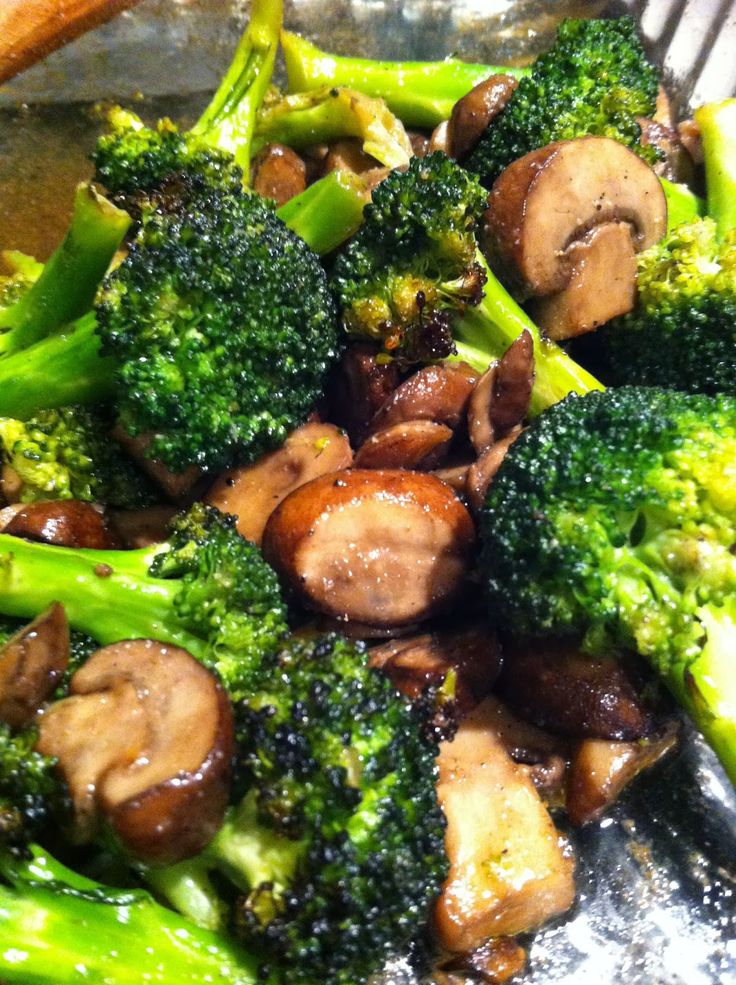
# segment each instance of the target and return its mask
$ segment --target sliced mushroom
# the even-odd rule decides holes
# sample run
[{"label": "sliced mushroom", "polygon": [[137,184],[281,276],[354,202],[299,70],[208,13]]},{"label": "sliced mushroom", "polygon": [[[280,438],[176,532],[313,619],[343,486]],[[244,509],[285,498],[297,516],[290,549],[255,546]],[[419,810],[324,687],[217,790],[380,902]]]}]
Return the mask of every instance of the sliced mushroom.
[{"label": "sliced mushroom", "polygon": [[183,471],[178,473],[172,471],[159,460],[148,457],[152,439],[152,435],[142,435],[135,437],[128,434],[120,425],[113,430],[113,436],[140,467],[155,481],[170,500],[177,502],[187,498],[203,475],[201,469],[193,464]]},{"label": "sliced mushroom", "polygon": [[75,813],[74,837],[82,844],[94,837],[102,816],[134,857],[156,864],[170,864],[198,853],[206,846],[222,822],[228,799],[231,764],[234,748],[231,704],[214,676],[183,649],[150,640],[133,640],[113,644],[96,652],[72,678],[69,697],[52,705],[41,718],[38,750],[57,759],[70,791]]},{"label": "sliced mushroom", "polygon": [[362,141],[357,138],[346,138],[332,143],[324,161],[324,174],[336,170],[347,171],[360,174],[374,170],[379,162],[364,151]]},{"label": "sliced mushroom", "polygon": [[275,202],[277,207],[279,207],[304,190],[307,183],[307,169],[304,161],[294,150],[282,144],[274,143],[266,145],[255,157],[252,166],[252,186],[256,193]]},{"label": "sliced mushroom", "polygon": [[375,432],[394,424],[417,420],[429,420],[446,425],[454,430],[464,418],[469,399],[479,374],[465,363],[440,363],[424,367],[405,380],[388,398],[375,415],[371,423],[371,430]]},{"label": "sliced mushroom", "polygon": [[359,448],[355,457],[355,466],[360,468],[377,469],[403,469],[430,470],[437,466],[446,452],[453,435],[452,430],[445,425],[426,420],[420,420],[395,424],[374,433]]},{"label": "sliced mushroom", "polygon": [[506,701],[524,718],[543,728],[568,736],[624,740],[635,740],[652,734],[655,727],[654,717],[640,695],[641,681],[637,681],[620,660],[613,656],[591,657],[566,641],[549,642],[545,640],[506,648],[501,691]]},{"label": "sliced mushroom", "polygon": [[501,667],[501,652],[497,638],[488,626],[478,624],[459,630],[437,632],[389,642],[371,649],[369,656],[370,664],[387,674],[396,688],[412,698],[418,698],[427,687],[441,685],[449,673],[453,674],[454,700],[458,713],[462,715],[478,704],[493,686]]},{"label": "sliced mushroom", "polygon": [[344,353],[336,374],[331,382],[330,390],[331,398],[330,419],[346,430],[354,446],[359,446],[368,434],[372,418],[401,382],[396,362],[379,361],[377,347],[370,344],[358,342],[349,346]]},{"label": "sliced mushroom", "polygon": [[167,538],[171,521],[176,514],[176,508],[169,506],[152,506],[138,509],[114,511],[111,515],[111,524],[120,538],[125,548],[132,549],[149,547],[155,544],[164,542]]},{"label": "sliced mushroom", "polygon": [[430,141],[428,136],[422,133],[413,131],[408,131],[407,134],[409,138],[414,156],[423,157],[429,153],[429,145]]},{"label": "sliced mushroom", "polygon": [[655,120],[644,118],[638,118],[641,129],[641,143],[646,146],[651,145],[656,147],[662,155],[661,159],[654,164],[653,169],[658,175],[671,181],[689,184],[693,182],[695,175],[694,162],[680,136],[679,131],[671,126]]},{"label": "sliced mushroom", "polygon": [[433,470],[432,474],[442,481],[449,485],[453,490],[462,496],[466,494],[466,488],[468,473],[472,463],[461,463],[456,465],[449,465],[445,467]]},{"label": "sliced mushroom", "polygon": [[120,547],[120,541],[109,525],[105,514],[93,504],[76,500],[59,500],[55,501],[42,501],[26,504],[16,512],[5,526],[4,532],[24,539],[73,548],[112,549]]},{"label": "sliced mushroom", "polygon": [[468,430],[473,446],[480,456],[493,444],[495,440],[523,421],[527,413],[534,381],[534,366],[533,343],[529,332],[525,329],[506,351],[499,361],[491,366],[476,383],[468,404]]},{"label": "sliced mushroom", "polygon": [[493,479],[501,466],[509,448],[522,432],[521,428],[517,427],[495,443],[482,454],[469,468],[466,483],[466,491],[470,505],[477,512],[482,508],[485,501],[487,491]]},{"label": "sliced mushroom", "polygon": [[469,514],[450,488],[429,474],[404,471],[372,470],[350,470],[320,477],[292,492],[270,517],[263,538],[264,555],[304,604],[338,620],[359,622],[378,627],[394,627],[414,623],[446,608],[463,589],[474,543],[474,529]]},{"label": "sliced mushroom", "polygon": [[440,964],[441,971],[439,981],[436,974],[432,974],[432,981],[437,981],[439,985],[467,985],[468,980],[486,985],[500,985],[522,974],[526,966],[527,956],[525,951],[515,939],[510,937],[497,937],[485,942],[479,947],[467,954],[453,956]]},{"label": "sliced mushroom", "polygon": [[495,74],[477,85],[454,105],[449,123],[448,142],[448,154],[460,162],[471,153],[486,129],[495,117],[505,108],[518,84],[517,80],[512,76],[504,74]]},{"label": "sliced mushroom", "polygon": [[571,907],[574,897],[573,862],[567,843],[556,830],[529,777],[511,760],[496,729],[496,703],[489,697],[461,722],[454,740],[440,747],[438,796],[447,820],[445,843],[451,869],[436,905],[435,922],[441,945],[451,951],[472,951],[490,937],[512,935],[531,930]]},{"label": "sliced mushroom", "polygon": [[349,467],[352,461],[352,452],[346,436],[334,424],[310,423],[302,426],[290,434],[281,448],[264,456],[252,465],[226,471],[215,483],[206,496],[207,503],[237,517],[237,530],[247,539],[260,544],[268,518],[281,501],[295,489],[318,476]]},{"label": "sliced mushroom", "polygon": [[44,702],[52,692],[67,667],[69,658],[69,629],[63,605],[54,602],[49,608],[29,624],[18,631],[0,649],[0,720],[14,728],[22,728],[31,722]]},{"label": "sliced mushroom", "polygon": [[606,809],[615,802],[624,788],[642,771],[649,768],[674,749],[677,743],[677,727],[672,723],[658,735],[646,740],[635,742],[624,742],[595,739],[585,739],[579,743],[570,763],[567,787],[567,813],[573,825],[582,825],[600,817]]},{"label": "sliced mushroom", "polygon": [[[600,137],[587,137],[554,143],[524,156],[505,169],[493,186],[486,215],[486,240],[494,261],[510,270],[526,296],[545,298],[561,293],[572,284],[576,293],[585,293],[581,280],[591,278],[602,264],[607,278],[614,279],[619,270],[626,271],[627,282],[635,283],[634,254],[656,243],[666,232],[667,210],[664,192],[656,175],[641,159],[617,141]],[[578,318],[566,324],[559,320],[568,307],[556,298],[554,324],[539,301],[534,310],[543,327],[558,340],[587,331],[611,317],[610,283],[605,291],[596,294],[602,305],[599,313],[588,304]],[[614,294],[619,308],[627,297],[633,306],[633,294],[619,285]],[[595,265],[584,260],[592,249],[595,254]],[[571,316],[578,310],[570,303]],[[603,235],[600,229],[611,226]]]},{"label": "sliced mushroom", "polygon": [[429,153],[440,151],[448,155],[450,154],[450,133],[449,120],[442,120],[431,133],[428,148]]}]

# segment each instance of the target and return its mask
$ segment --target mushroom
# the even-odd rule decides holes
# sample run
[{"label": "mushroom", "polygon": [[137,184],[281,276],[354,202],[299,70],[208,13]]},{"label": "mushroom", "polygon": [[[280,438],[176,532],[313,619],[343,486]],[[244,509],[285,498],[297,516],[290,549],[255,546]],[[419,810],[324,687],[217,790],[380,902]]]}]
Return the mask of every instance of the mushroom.
[{"label": "mushroom", "polygon": [[52,692],[68,665],[70,644],[68,625],[63,605],[54,603],[28,625],[21,628],[0,649],[0,720],[14,728],[22,728],[31,723],[39,709]]},{"label": "mushroom", "polygon": [[302,603],[335,619],[391,628],[412,624],[446,608],[463,590],[474,544],[474,528],[468,512],[451,489],[432,475],[417,472],[355,469],[322,476],[298,488],[283,501],[268,520],[263,539],[263,553]]},{"label": "mushroom", "polygon": [[253,161],[253,170],[252,187],[257,194],[274,201],[278,208],[307,188],[307,169],[304,161],[294,150],[282,144],[271,143],[262,148]]},{"label": "mushroom", "polygon": [[379,348],[369,343],[358,342],[347,347],[329,389],[331,396],[330,419],[345,428],[354,446],[360,445],[368,434],[372,418],[399,385],[400,379],[397,365],[394,361],[382,362],[378,359]]},{"label": "mushroom", "polygon": [[500,175],[491,190],[484,237],[493,262],[507,269],[527,297],[534,297],[533,316],[552,339],[564,339],[589,331],[611,318],[632,309],[635,299],[636,253],[656,243],[666,232],[667,208],[663,189],[652,169],[626,147],[607,137],[585,137],[548,145],[517,160]]},{"label": "mushroom", "polygon": [[332,424],[308,423],[291,433],[281,448],[264,456],[252,465],[231,469],[218,478],[206,496],[207,503],[237,517],[237,529],[243,537],[260,545],[267,520],[273,511],[285,497],[295,489],[318,476],[349,467],[352,461],[352,452],[346,436]]},{"label": "mushroom", "polygon": [[464,96],[455,103],[450,117],[447,144],[449,156],[461,161],[472,152],[491,121],[506,107],[519,82],[512,76],[505,74],[494,74],[474,87]]},{"label": "mushroom", "polygon": [[150,458],[148,454],[152,440],[152,434],[130,436],[121,425],[117,425],[113,431],[113,436],[136,463],[155,481],[170,500],[176,502],[187,498],[202,476],[202,471],[197,465],[191,465],[181,472],[174,472],[159,460]]},{"label": "mushroom", "polygon": [[357,138],[348,137],[332,143],[324,160],[324,174],[337,170],[361,174],[368,172],[376,168],[378,164],[376,159],[364,151],[362,141]]},{"label": "mushroom", "polygon": [[113,511],[111,515],[111,524],[123,543],[124,547],[128,549],[145,548],[165,541],[168,535],[171,522],[176,514],[176,509],[171,506],[152,506],[134,509]]},{"label": "mushroom", "polygon": [[170,864],[201,852],[221,825],[228,800],[231,763],[234,750],[232,714],[229,700],[213,675],[184,649],[151,640],[132,640],[113,644],[95,652],[72,677],[70,696],[52,705],[41,718],[37,750],[56,759],[69,788],[74,810],[74,839],[82,844],[95,836],[101,815],[133,856],[150,863]]},{"label": "mushroom", "polygon": [[4,527],[4,532],[24,539],[73,548],[87,548],[105,550],[121,547],[116,533],[108,526],[107,518],[100,508],[90,503],[76,500],[59,500],[29,503],[16,510]]},{"label": "mushroom", "polygon": [[489,447],[469,468],[466,479],[466,493],[470,504],[473,510],[479,511],[484,504],[487,491],[493,479],[501,466],[510,447],[523,431],[520,427],[516,427],[505,436]]},{"label": "mushroom", "polygon": [[501,682],[501,692],[504,698],[518,714],[540,727],[563,735],[622,740],[636,740],[652,734],[655,727],[652,712],[640,695],[641,683],[618,658],[613,656],[591,657],[567,641],[538,641],[507,648],[505,652],[504,673]]},{"label": "mushroom", "polygon": [[465,363],[439,363],[421,368],[398,386],[378,410],[371,423],[371,430],[375,432],[394,424],[417,420],[429,420],[446,425],[454,430],[464,418],[469,399],[479,374]]},{"label": "mushroom", "polygon": [[534,366],[533,343],[530,333],[525,329],[506,351],[499,361],[491,365],[477,382],[470,396],[467,415],[469,436],[476,452],[481,455],[491,446],[496,439],[521,423],[527,413],[534,381]]},{"label": "mushroom", "polygon": [[418,420],[394,424],[376,432],[367,439],[358,450],[355,457],[355,466],[360,468],[377,469],[405,469],[430,470],[439,464],[453,436],[452,430],[445,425],[426,420]]}]

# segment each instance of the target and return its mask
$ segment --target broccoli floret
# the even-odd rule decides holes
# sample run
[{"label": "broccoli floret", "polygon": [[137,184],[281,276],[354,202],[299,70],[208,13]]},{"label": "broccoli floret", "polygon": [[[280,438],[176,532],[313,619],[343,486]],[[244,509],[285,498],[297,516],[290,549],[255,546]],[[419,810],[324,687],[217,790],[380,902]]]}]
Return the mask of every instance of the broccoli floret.
[{"label": "broccoli floret", "polygon": [[736,98],[717,104],[708,104],[696,112],[702,127],[704,153],[706,157],[707,216],[672,227],[663,240],[638,256],[637,303],[631,312],[606,324],[592,342],[599,345],[604,367],[613,383],[654,384],[696,393],[736,392],[736,206]]},{"label": "broccoli floret", "polygon": [[736,458],[736,400],[723,395],[712,397],[651,388],[628,387],[569,399],[543,414],[512,446],[490,488],[481,521],[483,547],[481,565],[488,589],[489,610],[501,626],[520,636],[569,635],[581,638],[591,654],[633,648],[648,660],[716,750],[732,779],[736,780],[736,678],[733,655],[736,644],[736,492],[733,463]]},{"label": "broccoli floret", "polygon": [[228,983],[232,985],[253,985],[257,980],[257,960],[226,939],[198,927],[154,901],[146,890],[115,890],[85,878],[61,865],[44,851],[34,846],[29,861],[20,860],[6,853],[0,860],[0,976],[9,985],[71,985],[82,982],[115,983],[119,985],[148,982],[164,985]]},{"label": "broccoli floret", "polygon": [[614,138],[627,146],[650,164],[657,160],[657,149],[640,143],[641,130],[637,117],[650,117],[654,114],[658,85],[657,73],[647,60],[632,18],[625,17],[611,20],[564,20],[559,28],[554,46],[533,64],[530,75],[522,79],[504,110],[493,120],[464,165],[479,176],[485,186],[490,187],[501,172],[512,162],[532,151],[556,141],[591,135]]},{"label": "broccoli floret", "polygon": [[31,728],[15,733],[5,724],[0,721],[0,849],[8,846],[23,847],[43,833],[54,818],[58,818],[67,805],[67,792],[56,771],[56,760],[36,752],[37,729]]},{"label": "broccoli floret", "polygon": [[32,618],[54,601],[63,603],[71,627],[94,638],[101,646],[124,639],[151,638],[181,646],[216,672],[233,700],[247,694],[264,653],[277,648],[286,629],[286,616],[276,576],[255,547],[237,534],[234,518],[198,503],[173,522],[168,542],[153,549],[118,551],[74,549],[29,542],[0,533],[0,614]]},{"label": "broccoli floret", "polygon": [[391,110],[408,126],[431,128],[450,117],[454,103],[476,85],[492,75],[503,73],[519,78],[529,73],[528,69],[490,66],[466,63],[454,58],[433,62],[391,62],[337,55],[323,51],[307,40],[293,33],[282,31],[281,42],[285,58],[290,93],[302,93],[325,87],[346,86],[372,97],[383,99]]},{"label": "broccoli floret", "polygon": [[4,461],[13,471],[20,485],[15,501],[27,503],[40,500],[73,499],[102,503],[119,508],[136,508],[155,502],[154,490],[149,480],[138,471],[111,439],[112,423],[105,413],[85,407],[66,407],[53,410],[41,410],[36,416],[25,421],[0,417],[0,452]]},{"label": "broccoli floret", "polygon": [[153,886],[194,919],[222,920],[222,904],[208,876],[216,873],[239,894],[229,917],[240,940],[264,955],[266,981],[274,983],[349,985],[367,980],[389,957],[401,954],[420,936],[446,872],[443,817],[435,796],[436,748],[425,736],[421,715],[379,672],[369,668],[364,648],[337,636],[292,642],[283,651],[266,656],[252,691],[235,706],[240,754],[237,772],[247,792],[203,855],[168,869],[148,871]]},{"label": "broccoli floret", "polygon": [[72,219],[64,240],[41,269],[29,268],[29,264],[21,262],[21,268],[0,290],[0,356],[5,356],[23,349],[45,337],[61,326],[81,316],[90,309],[99,286],[130,224],[130,217],[105,199],[90,184],[81,184],[77,188]]},{"label": "broccoli floret", "polygon": [[539,331],[493,275],[477,246],[474,222],[485,206],[485,192],[474,178],[440,152],[421,158],[414,158],[406,171],[392,173],[376,188],[357,234],[336,258],[333,279],[347,333],[380,341],[389,355],[408,362],[429,361],[456,353],[483,372],[526,328],[531,334],[535,344],[536,380],[532,401],[536,412],[571,391],[584,392],[600,385],[553,343],[542,341]]},{"label": "broccoli floret", "polygon": [[203,188],[231,192],[242,186],[244,175],[247,180],[255,116],[271,79],[283,14],[283,0],[254,0],[250,20],[218,89],[199,120],[189,132],[182,134],[170,120],[163,120],[153,129],[147,128],[136,115],[117,108],[110,113],[111,132],[99,140],[93,157],[98,177],[114,200],[137,212],[149,198],[181,197],[193,189],[200,192]]},{"label": "broccoli floret", "polygon": [[66,335],[56,335],[0,362],[0,414],[24,418],[45,407],[113,400],[123,428],[133,435],[153,434],[148,454],[178,471],[192,464],[213,468],[253,459],[281,443],[289,431],[303,422],[322,392],[324,381],[339,353],[335,308],[320,261],[299,237],[289,231],[259,196],[245,192],[234,195],[211,192],[188,202],[179,212],[149,213],[125,259],[105,280],[95,312],[83,317]]}]

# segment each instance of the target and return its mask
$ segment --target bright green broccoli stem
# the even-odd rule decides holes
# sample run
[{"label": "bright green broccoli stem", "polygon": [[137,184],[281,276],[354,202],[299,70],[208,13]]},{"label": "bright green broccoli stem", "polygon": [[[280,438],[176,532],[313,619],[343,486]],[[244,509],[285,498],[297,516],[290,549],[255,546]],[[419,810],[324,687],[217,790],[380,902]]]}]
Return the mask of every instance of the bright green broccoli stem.
[{"label": "bright green broccoli stem", "polygon": [[689,189],[685,184],[672,182],[666,179],[660,178],[667,204],[667,216],[668,220],[667,229],[668,233],[681,224],[692,221],[706,214],[706,202]]},{"label": "bright green broccoli stem", "polygon": [[467,63],[454,58],[436,62],[394,62],[338,56],[325,52],[298,35],[283,30],[281,40],[286,62],[289,92],[304,92],[328,86],[346,86],[360,91],[369,96],[382,98],[388,106],[406,125],[430,128],[449,118],[454,104],[474,86],[495,73],[510,74],[517,78],[529,73],[528,69],[498,67]]},{"label": "bright green broccoli stem", "polygon": [[155,579],[147,573],[154,554],[149,550],[116,551],[78,550],[29,542],[0,533],[0,614],[32,619],[56,600],[64,605],[71,626],[91,636],[102,645],[125,639],[152,638],[183,647],[200,660],[207,656],[207,646],[202,639],[189,632],[177,621],[173,601],[181,586],[176,579]]},{"label": "bright green broccoli stem", "polygon": [[175,985],[185,982],[201,985],[219,982],[229,985],[250,985],[257,980],[257,960],[225,939],[196,926],[157,903],[143,890],[116,890],[85,880],[46,856],[40,865],[15,867],[7,858],[2,868],[10,886],[0,884],[0,979],[8,985],[83,985],[90,982],[99,985],[138,985],[142,982]]},{"label": "bright green broccoli stem", "polygon": [[80,317],[90,308],[101,281],[130,224],[130,217],[105,199],[90,184],[81,184],[77,190],[71,224],[63,241],[46,264],[32,287],[13,305],[0,313],[0,354],[11,354],[32,345],[59,327]]},{"label": "bright green broccoli stem", "polygon": [[0,416],[26,419],[41,409],[109,401],[114,383],[114,365],[112,360],[99,356],[99,341],[95,331],[95,316],[91,311],[62,333],[53,335],[28,348],[0,360]]},{"label": "bright green broccoli stem", "polygon": [[477,307],[469,308],[462,318],[453,328],[458,358],[468,362],[480,372],[485,371],[492,362],[500,357],[514,340],[526,329],[533,339],[535,365],[535,379],[530,406],[530,414],[534,417],[572,392],[582,394],[604,388],[594,377],[575,362],[555,343],[542,337],[537,327],[503,287],[490,270],[482,255],[478,253],[476,259],[485,269],[487,276],[483,299]]},{"label": "bright green broccoli stem", "polygon": [[706,104],[695,111],[694,118],[700,128],[705,166],[708,214],[716,221],[719,239],[736,227],[736,97],[717,103]]},{"label": "bright green broccoli stem", "polygon": [[277,214],[288,227],[303,239],[318,255],[325,255],[333,251],[357,231],[362,221],[363,210],[368,199],[365,183],[361,177],[350,172],[334,171],[308,187],[305,191],[291,199],[277,210]]},{"label": "bright green broccoli stem", "polygon": [[258,115],[253,146],[254,152],[269,143],[281,143],[297,149],[350,137],[360,138],[365,152],[389,168],[406,166],[412,154],[411,144],[402,124],[391,112],[382,99],[372,98],[352,89],[333,86],[283,97],[263,108]]},{"label": "bright green broccoli stem", "polygon": [[293,881],[304,850],[303,842],[286,838],[258,823],[255,794],[249,793],[239,805],[229,811],[221,828],[201,855],[167,868],[149,869],[141,871],[144,877],[156,891],[185,916],[202,926],[215,930],[221,928],[224,917],[220,901],[209,879],[209,872],[218,871],[245,895],[255,887],[267,884],[272,888],[272,899],[277,900]]},{"label": "bright green broccoli stem", "polygon": [[283,0],[254,0],[251,8],[249,24],[239,43],[232,61],[216,93],[191,132],[202,137],[209,145],[232,153],[247,180],[249,172],[251,145],[257,113],[271,80],[283,17]]}]

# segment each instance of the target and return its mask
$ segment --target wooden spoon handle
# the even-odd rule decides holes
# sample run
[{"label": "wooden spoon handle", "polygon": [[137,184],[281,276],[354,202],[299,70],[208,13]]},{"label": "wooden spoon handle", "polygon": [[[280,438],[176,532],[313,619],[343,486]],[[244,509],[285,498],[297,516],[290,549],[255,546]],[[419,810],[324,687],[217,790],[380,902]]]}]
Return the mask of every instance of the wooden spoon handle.
[{"label": "wooden spoon handle", "polygon": [[136,4],[140,0],[0,0],[0,83],[7,81],[11,77],[83,33],[111,19],[123,10]]}]

